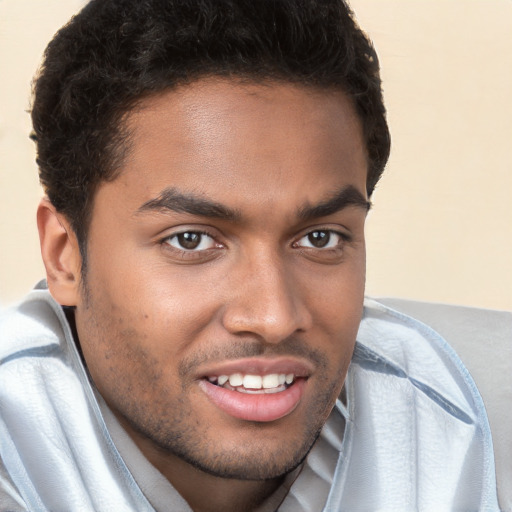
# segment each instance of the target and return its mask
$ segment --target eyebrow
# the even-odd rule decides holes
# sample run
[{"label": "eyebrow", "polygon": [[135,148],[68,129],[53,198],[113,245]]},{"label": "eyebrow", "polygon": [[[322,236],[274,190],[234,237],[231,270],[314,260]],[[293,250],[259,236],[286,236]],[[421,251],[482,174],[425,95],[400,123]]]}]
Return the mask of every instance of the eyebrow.
[{"label": "eyebrow", "polygon": [[159,196],[144,203],[138,208],[137,213],[154,212],[158,212],[165,213],[171,211],[179,213],[185,213],[193,215],[232,221],[238,221],[241,217],[240,212],[208,199],[191,194],[182,193],[174,188],[166,188],[161,192]]},{"label": "eyebrow", "polygon": [[[174,188],[166,188],[157,197],[142,204],[135,213],[140,214],[148,212],[157,212],[166,213],[170,211],[180,213],[186,213],[192,215],[218,219],[234,222],[240,221],[242,216],[239,210],[232,209],[220,203],[192,194],[183,193]],[[372,205],[354,186],[349,185],[336,193],[330,198],[315,205],[305,205],[298,210],[298,218],[303,221],[328,216],[350,206],[355,206],[368,212]]]},{"label": "eyebrow", "polygon": [[348,185],[337,192],[330,198],[315,205],[305,205],[299,209],[299,218],[304,221],[331,215],[348,207],[353,206],[361,208],[367,212],[371,209],[371,202],[365,199],[362,193],[352,185]]}]

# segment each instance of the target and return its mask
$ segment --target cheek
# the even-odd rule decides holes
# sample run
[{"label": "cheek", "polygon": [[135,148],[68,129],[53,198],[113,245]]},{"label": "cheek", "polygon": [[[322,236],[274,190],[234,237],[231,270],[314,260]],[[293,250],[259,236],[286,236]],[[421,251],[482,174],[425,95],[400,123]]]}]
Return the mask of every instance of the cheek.
[{"label": "cheek", "polygon": [[215,320],[221,302],[214,290],[206,289],[204,283],[216,282],[211,275],[205,277],[204,272],[176,269],[164,264],[141,265],[128,258],[121,261],[112,261],[107,265],[91,265],[87,281],[89,293],[84,305],[76,310],[80,319],[80,337],[84,345],[84,354],[95,361],[103,370],[119,369],[119,374],[123,373],[123,367],[135,370],[135,366],[165,369],[175,368],[176,362],[185,357]]},{"label": "cheek", "polygon": [[125,251],[122,247],[109,261],[99,260],[97,265],[91,264],[92,271],[91,278],[95,281],[89,286],[96,291],[100,290],[106,302],[132,315],[145,318],[158,313],[166,312],[166,317],[173,317],[185,315],[190,311],[194,311],[194,303],[203,302],[204,295],[204,283],[208,282],[208,278],[202,279],[200,268],[193,271],[188,265],[171,265],[157,252],[156,248],[142,249],[132,247]]},{"label": "cheek", "polygon": [[312,283],[308,283],[309,290],[315,290],[310,296],[309,302],[315,322],[315,327],[320,334],[318,338],[312,337],[313,343],[322,344],[319,348],[331,355],[330,360],[333,364],[332,371],[343,377],[348,367],[352,354],[363,311],[365,276],[365,270],[364,259],[360,259],[347,266],[341,265],[337,272],[332,272],[328,279],[318,279],[315,287]]},{"label": "cheek", "polygon": [[315,274],[308,274],[302,285],[303,292],[308,298],[309,305],[314,311],[315,316],[322,318],[326,324],[331,325],[333,329],[339,332],[344,330],[344,326],[349,327],[354,324],[358,325],[361,317],[365,284],[365,268],[364,259],[360,258],[334,268],[325,267]]},{"label": "cheek", "polygon": [[157,325],[152,315],[135,312],[123,302],[114,302],[110,300],[110,293],[105,293],[106,283],[104,287],[93,286],[94,294],[90,292],[87,307],[77,308],[76,315],[78,333],[84,357],[92,377],[101,394],[111,403],[115,405],[125,397],[137,396],[139,401],[149,400],[152,395],[152,389],[158,387],[164,375],[174,370],[176,354],[181,345],[169,336],[165,324]]}]

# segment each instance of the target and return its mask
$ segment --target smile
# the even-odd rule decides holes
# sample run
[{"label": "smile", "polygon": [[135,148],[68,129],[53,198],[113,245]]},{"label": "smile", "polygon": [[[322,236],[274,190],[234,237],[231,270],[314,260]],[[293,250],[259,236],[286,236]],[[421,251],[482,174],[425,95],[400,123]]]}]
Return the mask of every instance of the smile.
[{"label": "smile", "polygon": [[298,407],[310,385],[310,378],[315,371],[315,367],[311,361],[294,357],[279,357],[277,358],[249,358],[215,363],[210,366],[201,369],[197,379],[200,388],[206,396],[211,405],[219,412],[240,420],[256,422],[272,422],[289,415]]},{"label": "smile", "polygon": [[244,375],[240,373],[234,373],[230,375],[209,376],[208,381],[217,386],[234,391],[250,394],[267,394],[278,393],[286,390],[295,380],[295,375],[292,373],[287,374],[281,373],[274,373],[263,375],[264,376],[248,374]]}]

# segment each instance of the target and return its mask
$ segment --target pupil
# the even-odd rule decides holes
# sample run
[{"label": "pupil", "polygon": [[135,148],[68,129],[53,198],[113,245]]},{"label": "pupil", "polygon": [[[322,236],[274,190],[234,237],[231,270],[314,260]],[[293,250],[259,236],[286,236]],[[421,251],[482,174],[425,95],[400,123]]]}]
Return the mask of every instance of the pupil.
[{"label": "pupil", "polygon": [[316,247],[319,248],[325,247],[329,242],[330,238],[330,233],[325,231],[316,231],[309,234],[308,238],[311,244]]},{"label": "pupil", "polygon": [[182,233],[178,235],[178,239],[179,243],[183,248],[188,249],[194,249],[198,247],[200,243],[201,239],[201,235],[198,233],[185,232],[187,233]]}]

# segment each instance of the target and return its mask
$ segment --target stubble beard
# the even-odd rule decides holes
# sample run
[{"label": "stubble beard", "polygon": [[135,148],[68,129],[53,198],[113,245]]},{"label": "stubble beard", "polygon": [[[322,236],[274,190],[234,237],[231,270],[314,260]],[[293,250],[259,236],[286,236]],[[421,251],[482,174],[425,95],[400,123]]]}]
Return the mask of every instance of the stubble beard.
[{"label": "stubble beard", "polygon": [[[116,347],[124,347],[119,354],[118,368],[130,368],[134,361],[145,361],[130,371],[114,373],[109,386],[111,393],[105,393],[104,398],[136,442],[134,433],[150,442],[160,456],[180,459],[198,470],[217,477],[240,480],[267,480],[282,477],[300,466],[313,447],[335,403],[345,371],[341,367],[336,377],[330,381],[326,378],[328,365],[324,356],[305,348],[292,348],[292,343],[284,343],[283,351],[308,353],[317,363],[317,388],[321,390],[311,401],[311,407],[302,420],[303,425],[290,436],[286,427],[281,429],[283,438],[270,444],[265,437],[266,430],[273,427],[264,423],[247,422],[241,427],[247,440],[247,432],[251,432],[251,443],[234,441],[227,446],[221,428],[216,432],[213,426],[204,424],[205,419],[193,418],[193,408],[185,397],[190,389],[183,385],[181,395],[170,400],[163,379],[163,375],[156,370],[158,361],[153,361],[144,353],[135,351],[136,343],[130,343],[130,337],[136,340],[140,337],[136,330],[119,332],[114,328],[104,328],[109,321],[107,310],[98,303],[84,281],[84,304],[88,312],[89,328],[95,331],[92,335],[97,340],[113,340],[112,332],[117,332]],[[254,348],[254,350],[244,348],[245,356],[256,355],[262,350]],[[190,368],[184,364],[178,377],[184,382],[184,374],[189,372]],[[134,390],[145,390],[138,395]]]},{"label": "stubble beard", "polygon": [[[177,458],[203,472],[221,478],[241,480],[267,480],[281,477],[289,473],[302,464],[315,444],[330,413],[337,394],[337,384],[332,382],[331,387],[318,396],[304,421],[303,427],[290,439],[286,428],[282,429],[282,438],[279,443],[268,444],[264,435],[268,425],[252,422],[243,427],[244,432],[251,431],[251,444],[234,442],[227,447],[221,429],[215,433],[215,427],[207,427],[197,422],[190,421],[187,405],[180,398],[172,409],[177,412],[171,418],[156,407],[150,412],[145,405],[129,404],[122,408],[127,413],[119,413],[132,430],[150,442],[163,457]],[[222,442],[215,442],[220,438]]]}]

